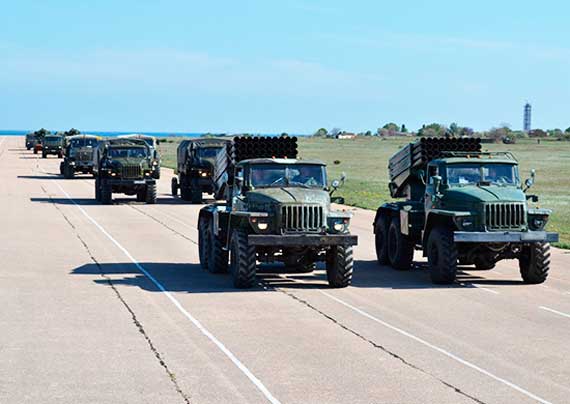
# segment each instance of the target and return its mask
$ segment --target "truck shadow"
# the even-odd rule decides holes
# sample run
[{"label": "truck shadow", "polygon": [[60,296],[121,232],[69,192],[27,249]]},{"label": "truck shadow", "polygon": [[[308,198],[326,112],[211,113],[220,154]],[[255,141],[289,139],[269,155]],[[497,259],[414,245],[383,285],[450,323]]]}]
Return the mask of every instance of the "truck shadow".
[{"label": "truck shadow", "polygon": [[17,178],[22,179],[31,179],[46,180],[59,179],[63,179],[63,176],[55,174],[56,173],[45,173],[48,175],[18,175]]},{"label": "truck shadow", "polygon": [[[29,199],[31,202],[46,203],[52,203],[64,205],[94,205],[107,206],[111,207],[117,205],[145,205],[145,202],[137,202],[134,197],[130,198],[129,197],[121,198],[113,198],[112,204],[108,205],[103,205],[94,198],[75,198],[69,199],[65,197],[54,197],[50,198],[46,197],[33,197]],[[174,198],[164,198],[158,197],[155,205],[173,205],[182,204]],[[43,178],[50,178],[48,177],[40,177]]]}]

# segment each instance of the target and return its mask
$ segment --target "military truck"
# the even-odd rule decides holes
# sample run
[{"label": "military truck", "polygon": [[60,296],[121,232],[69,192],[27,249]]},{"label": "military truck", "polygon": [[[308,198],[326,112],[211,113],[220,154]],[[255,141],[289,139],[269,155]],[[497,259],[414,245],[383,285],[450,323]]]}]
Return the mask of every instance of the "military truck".
[{"label": "military truck", "polygon": [[34,133],[27,133],[25,137],[25,146],[27,150],[29,150],[33,149],[38,142],[39,140],[38,136]]},{"label": "military truck", "polygon": [[432,283],[447,284],[455,282],[458,265],[473,265],[480,270],[491,270],[499,260],[518,259],[521,276],[525,283],[534,284],[545,282],[550,266],[550,242],[558,241],[558,234],[544,231],[552,210],[530,206],[538,201],[538,196],[526,193],[534,183],[535,171],[531,171],[531,177],[522,184],[516,159],[510,152],[482,152],[480,139],[468,138],[424,138],[417,142],[409,144],[392,156],[389,162],[390,192],[392,197],[405,199],[382,205],[377,211],[373,224],[378,264],[388,264],[399,270],[406,270],[411,267],[415,248],[427,257]]},{"label": "military truck", "polygon": [[156,203],[157,193],[155,171],[159,169],[158,163],[154,158],[151,149],[143,139],[137,139],[118,138],[100,141],[93,154],[93,171],[95,178],[95,198],[103,204],[112,204],[112,193],[122,193],[128,195],[136,195],[137,201],[152,204]]},{"label": "military truck", "polygon": [[[177,166],[175,172],[176,177],[173,177],[171,181],[171,191],[173,196],[177,196],[179,190],[182,199],[194,203],[202,203],[203,199],[203,193],[214,194],[214,199],[223,199],[224,187],[218,187],[216,180],[216,173],[225,173],[228,167],[227,160],[223,154],[221,160],[217,155],[225,151],[224,147],[230,141],[217,139],[193,139],[181,141],[177,149]],[[225,185],[225,180],[221,182]]]},{"label": "military truck", "polygon": [[201,266],[212,273],[231,272],[234,286],[238,288],[249,288],[255,284],[257,263],[284,262],[286,270],[293,272],[309,272],[316,268],[316,262],[325,261],[329,286],[337,288],[348,286],[351,282],[353,270],[353,246],[357,244],[357,237],[350,234],[349,228],[351,213],[333,210],[330,202],[342,202],[341,198],[331,198],[331,194],[340,185],[339,181],[332,181],[332,190],[327,183],[326,166],[322,161],[297,159],[296,138],[272,138],[268,137],[252,138],[238,137],[224,146],[228,157],[226,201],[207,205],[200,210],[198,223],[199,239],[199,254]]},{"label": "military truck", "polygon": [[63,157],[63,137],[59,135],[48,135],[43,137],[41,142],[42,148],[42,158],[47,158],[48,155],[57,155],[58,159]]},{"label": "military truck", "polygon": [[93,174],[93,166],[94,162],[93,155],[94,151],[97,147],[99,139],[97,136],[84,134],[66,137],[64,151],[64,159],[60,164],[60,173],[67,179],[74,178],[75,174],[79,172],[85,174]]},{"label": "military truck", "polygon": [[117,138],[122,138],[139,139],[144,140],[150,148],[150,153],[152,157],[152,164],[158,168],[152,174],[154,179],[160,179],[160,175],[161,157],[158,151],[159,140],[153,136],[141,134],[130,134],[126,135],[121,135]]}]

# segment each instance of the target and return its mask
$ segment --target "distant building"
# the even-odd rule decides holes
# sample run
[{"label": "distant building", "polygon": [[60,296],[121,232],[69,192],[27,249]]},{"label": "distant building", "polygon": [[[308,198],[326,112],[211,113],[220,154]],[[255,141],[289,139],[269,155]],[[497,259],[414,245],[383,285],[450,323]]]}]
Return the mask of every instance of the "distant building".
[{"label": "distant building", "polygon": [[355,133],[345,132],[341,132],[343,133],[339,133],[336,137],[338,139],[352,139],[356,138],[356,134]]},{"label": "distant building", "polygon": [[532,109],[531,104],[527,102],[524,107],[523,128],[524,132],[529,133],[531,130],[531,115]]}]

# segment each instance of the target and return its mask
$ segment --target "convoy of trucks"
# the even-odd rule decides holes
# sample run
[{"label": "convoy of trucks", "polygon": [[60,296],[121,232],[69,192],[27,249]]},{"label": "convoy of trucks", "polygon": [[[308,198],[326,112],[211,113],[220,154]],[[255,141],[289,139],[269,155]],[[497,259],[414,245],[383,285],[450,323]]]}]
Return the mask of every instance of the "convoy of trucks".
[{"label": "convoy of trucks", "polygon": [[[350,286],[353,272],[353,248],[358,240],[350,231],[350,213],[333,209],[331,203],[344,203],[343,199],[332,195],[346,177],[328,183],[326,165],[321,161],[299,159],[296,137],[245,137],[183,140],[178,146],[175,176],[171,181],[171,194],[191,203],[202,203],[204,193],[213,195],[213,202],[201,208],[198,221],[200,264],[206,270],[213,273],[230,272],[235,288],[250,288],[256,283],[257,263],[283,263],[287,272],[311,272],[318,262],[324,262],[330,287]],[[539,197],[528,192],[534,183],[535,170],[526,181],[521,181],[517,160],[510,152],[482,152],[480,138],[423,138],[402,148],[389,159],[389,192],[395,200],[378,207],[373,224],[377,262],[401,270],[411,269],[414,264],[414,251],[421,251],[427,262],[432,282],[439,284],[453,283],[461,266],[472,265],[479,270],[491,270],[499,260],[518,259],[521,277],[525,283],[536,284],[546,281],[550,267],[550,242],[558,242],[558,234],[545,230],[552,210],[530,206],[528,201],[537,202]],[[103,204],[111,204],[113,192],[136,196],[137,202],[156,203],[161,160],[155,137],[143,135],[129,135],[105,139],[90,135],[59,136],[42,129],[26,136],[25,147],[43,155],[54,154],[61,158],[60,171],[65,178],[73,178],[77,172],[95,176],[95,198]]]}]

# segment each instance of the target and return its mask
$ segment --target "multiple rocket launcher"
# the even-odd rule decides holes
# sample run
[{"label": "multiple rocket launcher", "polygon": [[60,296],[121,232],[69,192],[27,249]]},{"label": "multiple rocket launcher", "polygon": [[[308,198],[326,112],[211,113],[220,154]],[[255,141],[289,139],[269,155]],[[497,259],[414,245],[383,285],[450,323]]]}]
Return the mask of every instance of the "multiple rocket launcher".
[{"label": "multiple rocket launcher", "polygon": [[421,178],[420,171],[425,171],[428,163],[433,160],[441,157],[448,156],[454,152],[459,153],[477,153],[481,152],[481,138],[422,138],[421,140],[407,145],[391,157],[389,161],[390,190],[392,198],[398,198],[407,197],[413,199],[423,196],[423,187],[425,187],[425,178]]}]

